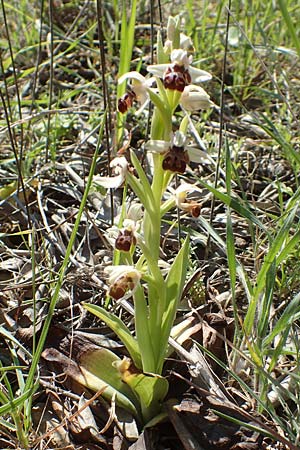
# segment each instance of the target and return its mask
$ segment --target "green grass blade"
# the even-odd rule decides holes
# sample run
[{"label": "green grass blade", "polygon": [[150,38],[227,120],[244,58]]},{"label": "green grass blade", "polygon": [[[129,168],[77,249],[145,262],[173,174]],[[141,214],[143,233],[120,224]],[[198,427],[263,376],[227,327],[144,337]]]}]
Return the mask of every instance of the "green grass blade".
[{"label": "green grass blade", "polygon": [[265,287],[265,280],[266,274],[274,260],[277,256],[281,249],[284,243],[287,238],[294,221],[295,215],[298,209],[294,208],[289,214],[285,220],[283,225],[277,234],[265,258],[261,268],[257,277],[257,286],[255,292],[256,298]]},{"label": "green grass blade", "polygon": [[253,293],[253,297],[251,301],[246,315],[244,321],[244,325],[245,333],[249,336],[253,328],[254,324],[255,317],[260,296],[266,287],[266,280],[267,274],[275,260],[282,247],[284,242],[287,238],[294,220],[296,212],[296,208],[294,208],[289,214],[285,220],[283,225],[277,234],[277,235],[271,244],[268,252],[257,276],[256,285]]},{"label": "green grass blade", "polygon": [[37,382],[36,384],[32,386],[32,388],[24,392],[20,395],[12,400],[1,406],[0,407],[0,415],[3,415],[8,413],[12,413],[16,411],[16,409],[23,405],[28,399],[31,395],[32,396],[35,391],[38,387],[38,386]]},{"label": "green grass blade", "polygon": [[271,344],[277,335],[278,335],[284,330],[290,327],[294,321],[299,319],[300,315],[300,294],[297,294],[293,299],[288,305],[278,320],[269,334],[264,340],[263,344],[266,346]]},{"label": "green grass blade", "polygon": [[[130,70],[130,65],[131,61],[134,42],[134,37],[136,16],[136,12],[137,0],[132,0],[130,10],[130,18],[127,24],[127,15],[128,9],[125,0],[122,0],[122,18],[121,25],[120,48],[120,58],[118,74],[118,78],[122,75]],[[123,115],[117,112],[117,125],[118,139],[119,141],[122,135],[125,122],[126,115]],[[117,85],[117,98],[119,98],[125,93],[126,87],[126,82]]]},{"label": "green grass blade", "polygon": [[269,235],[268,231],[259,219],[249,210],[243,206],[240,199],[233,198],[213,187],[207,183],[200,179],[197,180],[201,184],[211,192],[221,201],[225,204],[230,207],[242,216],[249,220],[254,224],[255,224],[268,235]]},{"label": "green grass blade", "polygon": [[267,273],[266,278],[265,292],[261,303],[258,311],[257,330],[258,344],[260,345],[261,341],[265,336],[268,329],[270,317],[270,313],[273,300],[273,292],[276,278],[276,274],[277,268],[276,260],[274,260],[269,269]]},{"label": "green grass blade", "polygon": [[55,308],[60,293],[61,287],[64,281],[64,276],[70,260],[70,256],[73,248],[79,226],[88,197],[92,181],[96,166],[98,154],[103,135],[106,113],[104,113],[101,124],[99,134],[98,142],[96,150],[94,154],[88,178],[74,226],[71,235],[66,251],[66,253],[59,272],[59,277],[54,290],[49,306],[48,313],[45,320],[38,343],[37,344],[35,353],[32,360],[24,390],[30,390],[33,386],[36,375],[36,373],[40,358],[46,340]]},{"label": "green grass blade", "polygon": [[285,0],[278,0],[278,4],[282,14],[284,20],[287,26],[287,30],[291,37],[296,49],[299,56],[300,56],[300,39],[298,38],[294,24],[288,10],[287,5],[287,1]]},{"label": "green grass blade", "polygon": [[[235,246],[234,235],[232,225],[230,208],[228,205],[227,209],[226,232],[226,245],[228,265],[232,298],[232,302],[236,327],[236,332],[239,328],[239,322],[238,311],[235,298],[236,271],[237,262],[236,264]],[[232,169],[231,161],[230,148],[226,139],[226,187],[227,195],[231,198],[231,182],[232,174],[231,167]]]}]

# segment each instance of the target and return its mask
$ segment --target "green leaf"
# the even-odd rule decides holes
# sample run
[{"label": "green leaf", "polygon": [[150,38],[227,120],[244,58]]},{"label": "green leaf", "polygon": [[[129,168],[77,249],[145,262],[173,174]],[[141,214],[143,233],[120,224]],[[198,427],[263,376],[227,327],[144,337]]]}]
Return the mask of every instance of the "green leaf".
[{"label": "green leaf", "polygon": [[117,367],[121,360],[119,357],[109,350],[105,348],[100,348],[98,349],[85,352],[80,356],[79,366],[81,374],[76,375],[74,378],[81,384],[96,392],[100,390],[103,390],[102,396],[110,400],[115,396],[117,403],[132,413],[137,417],[139,408],[134,395],[131,390],[122,380],[121,374]]},{"label": "green leaf", "polygon": [[152,90],[149,88],[147,91],[152,102],[157,108],[160,114],[161,119],[165,127],[165,132],[167,133],[170,128],[172,122],[171,117],[171,111],[169,105],[169,103],[166,104],[162,98]]},{"label": "green leaf", "polygon": [[277,260],[277,265],[278,265],[282,262],[289,256],[290,256],[295,246],[299,243],[300,239],[300,231],[297,231],[293,236],[284,246],[278,255]]},{"label": "green leaf", "polygon": [[289,233],[294,221],[295,215],[297,211],[297,206],[290,211],[281,228],[270,246],[269,250],[265,257],[264,261],[257,276],[256,286],[253,292],[253,298],[250,303],[244,322],[244,328],[247,335],[251,333],[255,318],[256,310],[260,295],[262,291],[266,289],[266,278],[269,271],[276,258],[289,234]]},{"label": "green leaf", "polygon": [[189,237],[187,237],[182,247],[174,260],[170,270],[166,279],[166,305],[163,305],[165,310],[161,313],[162,323],[161,327],[162,331],[160,354],[157,373],[160,373],[164,361],[166,350],[168,345],[168,341],[175,318],[179,301],[181,297],[182,292],[186,276],[187,268],[189,260]]},{"label": "green leaf", "polygon": [[141,285],[139,285],[134,293],[135,315],[135,322],[136,336],[138,344],[142,361],[142,367],[144,371],[155,371],[155,354],[153,346],[153,337],[150,332],[149,325],[148,308],[147,301],[144,294],[144,291]]},{"label": "green leaf", "polygon": [[[144,170],[143,169],[134,151],[131,151],[131,160],[133,165],[137,172],[139,179],[140,185],[140,190],[142,191],[143,195],[143,206],[148,210],[149,214],[153,213],[153,209],[152,205],[154,205],[154,198],[153,193],[151,189],[151,187]],[[128,180],[129,182],[132,181],[132,175]],[[134,189],[134,185],[132,185],[132,189]]]},{"label": "green leaf", "polygon": [[145,423],[160,413],[162,402],[167,394],[169,385],[167,380],[159,375],[155,374],[150,374],[138,373],[135,371],[131,371],[129,366],[129,368],[123,372],[122,376],[123,382],[128,384],[139,400],[141,406],[143,418]]},{"label": "green leaf", "polygon": [[276,258],[271,265],[266,275],[266,282],[264,295],[260,304],[258,313],[257,326],[257,334],[260,339],[264,338],[269,325],[270,317],[270,313],[272,305],[273,299],[273,293],[275,284],[277,268]]},{"label": "green leaf", "polygon": [[147,211],[148,213],[153,215],[154,213],[151,202],[151,198],[152,196],[148,199],[147,194],[144,189],[142,182],[135,176],[129,172],[126,174],[126,178],[131,188],[139,199]]},{"label": "green leaf", "polygon": [[83,303],[83,307],[90,312],[95,315],[102,320],[113,330],[123,343],[126,347],[134,363],[138,368],[142,368],[142,363],[137,341],[132,335],[130,331],[126,326],[121,319],[99,306],[86,303]]},{"label": "green leaf", "polygon": [[26,401],[33,395],[38,388],[39,384],[37,381],[32,387],[31,389],[24,391],[21,395],[17,397],[12,400],[10,400],[5,404],[3,404],[0,408],[0,415],[3,415],[7,413],[11,413],[15,411],[19,406],[23,406]]},{"label": "green leaf", "polygon": [[288,305],[281,316],[277,321],[269,335],[265,338],[263,343],[265,347],[266,346],[272,343],[275,337],[288,328],[289,328],[294,321],[299,319],[300,315],[300,296],[298,293]]}]

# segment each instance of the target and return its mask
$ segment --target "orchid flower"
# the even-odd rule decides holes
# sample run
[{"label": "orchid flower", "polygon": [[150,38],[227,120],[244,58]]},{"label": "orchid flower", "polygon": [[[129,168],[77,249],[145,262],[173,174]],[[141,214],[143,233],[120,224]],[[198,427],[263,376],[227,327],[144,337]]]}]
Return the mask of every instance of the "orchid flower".
[{"label": "orchid flower", "polygon": [[[215,105],[214,104],[205,90],[199,86],[189,83],[190,78],[186,79],[186,73],[185,75],[178,71],[175,77],[175,79],[171,73],[164,79],[169,80],[167,88],[179,90],[182,94],[179,100],[180,103],[183,108],[188,111],[197,111],[203,109],[207,109]],[[118,108],[121,113],[125,113],[133,104],[133,100],[137,100],[142,105],[136,114],[138,114],[147,106],[149,99],[149,89],[155,90],[150,87],[156,79],[153,77],[147,79],[139,73],[134,71],[124,74],[119,80],[120,83],[127,79],[133,80],[129,91],[124,94],[118,101]],[[187,63],[188,59],[186,52],[182,59]],[[205,71],[199,71],[203,74]],[[204,73],[209,75],[207,72]]]},{"label": "orchid flower", "polygon": [[172,136],[170,141],[156,140],[149,140],[145,147],[149,152],[162,154],[164,155],[163,166],[164,170],[169,170],[173,172],[184,173],[187,165],[191,161],[199,164],[207,161],[207,154],[203,151],[197,148],[185,144],[186,138],[183,132],[177,130],[173,136]]},{"label": "orchid flower", "polygon": [[154,77],[146,78],[137,71],[133,71],[124,74],[119,78],[118,83],[121,84],[127,80],[131,80],[130,89],[119,99],[118,104],[118,110],[122,113],[126,112],[132,105],[134,99],[143,105],[143,109],[148,102],[149,98],[149,90],[154,82],[155,81]]},{"label": "orchid flower", "polygon": [[125,157],[123,156],[121,157],[117,157],[112,160],[110,164],[112,171],[115,175],[111,177],[103,176],[97,176],[99,175],[94,176],[93,181],[94,183],[104,187],[108,189],[111,188],[116,188],[120,187],[124,183],[126,176],[128,168],[128,163]]},{"label": "orchid flower", "polygon": [[141,221],[143,214],[142,205],[138,203],[133,203],[130,207],[124,220],[123,219],[122,229],[115,225],[109,228],[106,232],[106,237],[112,246],[118,250],[126,252],[130,251],[132,247],[136,245],[137,242],[141,240],[141,236],[139,233],[141,226]]},{"label": "orchid flower", "polygon": [[192,200],[188,200],[187,197],[188,193],[193,192],[197,192],[201,193],[201,191],[197,186],[186,183],[183,183],[176,189],[174,194],[175,198],[175,202],[177,207],[182,210],[190,213],[194,217],[198,217],[200,214],[200,209],[201,211],[200,204],[196,201]]},{"label": "orchid flower", "polygon": [[[171,64],[163,64],[151,65],[147,67],[147,70],[155,76],[163,79],[165,88],[176,89],[183,92],[184,87],[191,83],[191,82],[197,84],[211,79],[212,78],[211,74],[203,70],[191,66],[192,60],[192,55],[188,56],[187,51],[182,49],[174,49],[171,53],[170,57],[171,61]],[[172,81],[176,87],[173,87]]]},{"label": "orchid flower", "polygon": [[123,265],[117,266],[106,266],[105,271],[109,276],[108,280],[109,288],[109,295],[116,300],[118,300],[126,296],[127,297],[132,295],[137,288],[139,283],[142,276],[142,273],[133,266]]}]

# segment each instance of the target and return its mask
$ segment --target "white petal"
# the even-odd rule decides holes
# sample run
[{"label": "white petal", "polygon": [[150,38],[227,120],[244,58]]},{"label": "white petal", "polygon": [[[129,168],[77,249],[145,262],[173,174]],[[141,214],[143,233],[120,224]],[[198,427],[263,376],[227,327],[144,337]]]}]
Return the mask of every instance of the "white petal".
[{"label": "white petal", "polygon": [[139,203],[133,203],[129,208],[128,212],[127,213],[127,219],[129,219],[135,222],[136,222],[142,218],[143,216],[143,205]]},{"label": "white petal", "polygon": [[119,234],[120,228],[115,225],[111,226],[113,227],[108,228],[105,232],[105,238],[109,241],[112,246],[114,246],[115,241]]},{"label": "white petal", "polygon": [[184,147],[186,139],[186,138],[183,132],[179,130],[178,129],[175,133],[173,140],[173,145],[174,145],[178,147]]},{"label": "white petal", "polygon": [[[116,157],[111,161],[110,166],[112,168],[119,168],[121,172],[123,169],[123,171],[127,170],[128,164],[128,163],[125,157],[123,156],[119,157]],[[117,169],[116,170],[117,172]]]},{"label": "white petal", "polygon": [[110,283],[113,282],[122,275],[126,274],[132,270],[137,270],[133,267],[135,266],[123,265],[111,265],[105,267],[104,270],[105,273],[108,274]]},{"label": "white petal", "polygon": [[166,69],[171,65],[169,64],[159,64],[155,65],[151,65],[147,66],[147,71],[151,73],[155,76],[162,78]]},{"label": "white petal", "polygon": [[141,113],[145,110],[148,105],[150,100],[149,99],[148,97],[144,102],[142,101],[141,100],[141,105],[139,109],[135,111],[135,115],[137,116],[141,115]]},{"label": "white petal", "polygon": [[187,202],[186,201],[187,194],[191,192],[201,192],[200,188],[199,188],[195,185],[194,185],[187,183],[182,183],[175,191],[175,198],[176,206],[181,209],[185,210],[189,208],[191,205],[191,203]]},{"label": "white petal", "polygon": [[125,180],[126,175],[127,171],[128,165],[127,161],[125,157],[116,157],[111,161],[110,166],[114,171],[116,175],[111,177],[106,176],[102,177],[97,175],[93,177],[93,182],[108,189],[113,188],[117,188],[121,186]]},{"label": "white petal", "polygon": [[108,284],[112,285],[117,282],[120,279],[125,277],[129,277],[133,280],[131,280],[134,284],[136,286],[140,280],[142,275],[140,271],[137,270],[134,266],[124,265],[120,265],[116,266],[107,266],[104,270],[109,276]]},{"label": "white petal", "polygon": [[120,84],[124,82],[125,80],[129,79],[133,79],[138,81],[143,84],[146,82],[146,78],[138,72],[136,71],[131,71],[133,72],[128,72],[122,75],[118,80],[118,84]]},{"label": "white petal", "polygon": [[193,43],[190,37],[182,33],[180,33],[180,48],[184,49],[185,50],[192,50],[193,52],[194,48]]},{"label": "white petal", "polygon": [[124,181],[124,177],[121,175],[117,175],[119,176],[111,177],[99,177],[95,176],[93,180],[94,183],[99,185],[107,189],[111,189],[120,187],[123,183]]},{"label": "white petal", "polygon": [[195,185],[187,183],[182,183],[175,191],[175,195],[178,196],[182,195],[184,193],[186,197],[187,193],[197,191],[197,192],[201,192],[201,189]]},{"label": "white petal", "polygon": [[188,56],[186,51],[182,49],[174,49],[171,53],[171,54],[170,58],[172,63],[175,63],[181,66],[184,66],[188,70],[191,60]]},{"label": "white petal", "polygon": [[194,83],[199,83],[211,80],[212,79],[212,75],[208,72],[194,67],[189,66],[189,72],[191,76],[193,84]]},{"label": "white petal", "polygon": [[187,146],[186,149],[187,150],[190,161],[200,164],[208,164],[212,162],[212,161],[208,154],[205,152],[197,148]]},{"label": "white petal", "polygon": [[147,86],[145,83],[143,84],[140,83],[135,80],[134,80],[132,85],[132,89],[134,92],[136,96],[137,101],[143,105],[147,102],[149,96],[147,92]]},{"label": "white petal", "polygon": [[145,145],[145,149],[150,152],[158,153],[163,154],[167,152],[170,148],[171,146],[171,142],[167,141],[159,140],[149,140]]}]

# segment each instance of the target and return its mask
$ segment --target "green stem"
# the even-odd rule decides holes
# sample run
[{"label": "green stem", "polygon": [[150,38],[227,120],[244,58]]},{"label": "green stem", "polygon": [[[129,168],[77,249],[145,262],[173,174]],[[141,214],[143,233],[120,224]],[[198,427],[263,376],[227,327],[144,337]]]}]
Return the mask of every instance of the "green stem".
[{"label": "green stem", "polygon": [[19,441],[24,449],[28,449],[29,448],[29,444],[27,435],[24,432],[21,416],[17,413],[18,414],[13,414],[13,418],[16,428],[16,433]]}]

